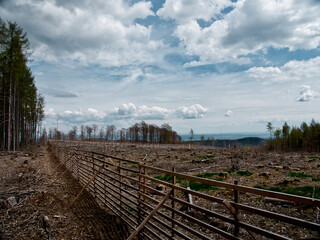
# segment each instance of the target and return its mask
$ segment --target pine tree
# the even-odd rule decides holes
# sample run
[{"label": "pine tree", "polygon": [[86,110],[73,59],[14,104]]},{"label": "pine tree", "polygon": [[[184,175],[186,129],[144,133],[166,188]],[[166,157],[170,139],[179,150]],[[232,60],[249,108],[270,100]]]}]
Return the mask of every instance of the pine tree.
[{"label": "pine tree", "polygon": [[11,150],[15,151],[16,149],[29,143],[34,143],[40,137],[41,127],[41,122],[44,117],[44,100],[43,96],[37,94],[37,88],[35,87],[34,78],[30,70],[27,66],[28,58],[31,53],[27,36],[23,29],[15,23],[9,22],[5,22],[0,19],[0,69],[1,101],[0,110],[1,114],[0,131],[3,137],[0,139],[1,149],[10,151]]}]

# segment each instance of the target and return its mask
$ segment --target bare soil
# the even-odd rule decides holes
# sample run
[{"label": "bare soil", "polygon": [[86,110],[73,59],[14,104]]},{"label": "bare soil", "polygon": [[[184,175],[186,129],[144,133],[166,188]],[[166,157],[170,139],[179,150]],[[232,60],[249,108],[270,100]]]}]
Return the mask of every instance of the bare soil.
[{"label": "bare soil", "polygon": [[[161,145],[117,143],[101,144],[103,143],[80,143],[82,149],[103,153],[125,159],[140,161],[146,158],[146,164],[169,170],[175,167],[176,171],[181,173],[214,179],[220,181],[232,183],[236,180],[239,185],[262,188],[272,190],[272,188],[283,191],[292,190],[291,194],[300,194],[309,197],[320,198],[320,157],[319,153],[310,153],[304,152],[300,153],[292,152],[287,152],[283,153],[266,151],[261,148],[232,148],[228,149],[216,148],[210,148],[197,146]],[[320,212],[318,208],[297,204],[291,204],[284,202],[274,202],[270,199],[250,194],[240,193],[240,202],[247,205],[279,213],[312,222],[319,222],[320,218]],[[287,236],[293,239],[320,239],[320,235],[316,232],[302,228],[298,228],[292,225],[270,220],[266,221],[266,218],[260,217],[256,215],[242,214],[243,220],[252,224],[276,233]],[[230,190],[215,190],[205,191],[209,194],[225,199],[230,199]],[[218,212],[221,211],[221,206],[212,204],[211,210]],[[206,204],[195,197],[194,202],[200,206]],[[209,173],[213,173],[211,177]]]},{"label": "bare soil", "polygon": [[[57,170],[58,162],[50,158],[44,146],[32,152],[0,153],[0,240],[15,239],[122,239],[126,239],[128,232],[127,228],[121,220],[96,204],[92,196],[85,191],[81,196],[74,204],[71,208],[68,207],[75,197],[80,192],[81,188],[77,181],[63,168]],[[52,185],[49,184],[56,180]]]},{"label": "bare soil", "polygon": [[[54,159],[50,158],[44,147],[32,152],[0,153],[0,239],[120,239],[126,239],[128,235],[128,229],[122,221],[106,210],[99,207],[89,193],[84,192],[71,209],[67,207],[81,190],[77,180],[63,168],[56,170],[59,163]],[[236,179],[240,185],[250,186],[254,187],[259,186],[266,188],[276,187],[284,189],[308,186],[315,188],[320,187],[320,160],[319,153],[286,153],[268,152],[255,148],[218,149],[192,146],[187,146],[132,144],[77,143],[83,149],[104,153],[121,158],[140,161],[146,159],[147,164],[170,170],[175,167],[177,172],[195,175],[206,173],[217,173],[210,178],[218,180],[233,183]],[[243,203],[300,218],[308,221],[317,222],[319,214],[319,209],[302,206],[295,206],[266,202],[262,199],[242,194],[240,198]],[[305,229],[295,230],[289,226],[266,222],[262,219],[251,218],[252,223],[279,233],[289,232],[289,237],[296,239],[315,238],[319,237],[316,233]],[[224,198],[231,192],[223,191],[213,191],[209,193]],[[16,204],[10,205],[8,198],[16,199]],[[239,171],[250,173],[242,176]],[[212,205],[213,210],[220,207]]]}]

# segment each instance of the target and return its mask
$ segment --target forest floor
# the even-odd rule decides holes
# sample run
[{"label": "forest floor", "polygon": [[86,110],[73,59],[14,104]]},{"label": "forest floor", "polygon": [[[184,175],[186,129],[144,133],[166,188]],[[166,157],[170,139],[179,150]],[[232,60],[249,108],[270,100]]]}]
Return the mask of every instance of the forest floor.
[{"label": "forest floor", "polygon": [[122,239],[126,239],[128,234],[127,228],[119,218],[101,209],[87,192],[84,192],[70,209],[69,206],[81,189],[77,181],[67,172],[64,173],[65,168],[57,169],[58,162],[51,158],[44,147],[34,150],[36,151],[10,153],[4,152],[0,152],[0,240],[15,239]]}]

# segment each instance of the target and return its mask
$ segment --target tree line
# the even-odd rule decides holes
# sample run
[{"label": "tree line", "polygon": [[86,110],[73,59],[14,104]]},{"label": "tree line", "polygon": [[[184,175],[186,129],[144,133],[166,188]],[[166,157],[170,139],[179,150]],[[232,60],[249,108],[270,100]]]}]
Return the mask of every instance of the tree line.
[{"label": "tree line", "polygon": [[1,150],[14,151],[31,143],[34,143],[40,135],[40,130],[41,122],[44,117],[44,98],[37,91],[31,70],[27,66],[28,59],[31,55],[30,44],[26,34],[20,26],[13,22],[5,22],[0,17],[0,97],[1,102],[0,107],[0,146]]},{"label": "tree line", "polygon": [[56,129],[49,129],[48,137],[49,139],[64,140],[76,140],[78,139],[84,141],[122,141],[135,142],[152,143],[156,143],[173,144],[182,142],[182,138],[174,131],[170,125],[166,123],[161,125],[161,127],[154,124],[149,124],[144,121],[141,121],[128,128],[124,128],[118,129],[113,125],[109,125],[104,128],[104,127],[99,128],[96,124],[91,125],[81,125],[80,130],[75,126],[66,134],[61,132]]},{"label": "tree line", "polygon": [[281,128],[274,129],[271,122],[267,123],[267,128],[270,133],[270,138],[267,145],[268,149],[272,150],[285,151],[297,151],[320,152],[320,123],[313,119],[309,125],[304,121],[299,127],[294,127],[296,126],[291,127],[285,122]]}]

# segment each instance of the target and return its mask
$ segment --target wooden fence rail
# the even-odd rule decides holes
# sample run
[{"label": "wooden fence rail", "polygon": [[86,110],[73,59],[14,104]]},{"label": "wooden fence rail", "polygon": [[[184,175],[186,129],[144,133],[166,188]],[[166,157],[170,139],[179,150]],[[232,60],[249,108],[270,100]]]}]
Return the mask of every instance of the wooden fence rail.
[{"label": "wooden fence rail", "polygon": [[[316,220],[316,216],[312,219],[305,219],[295,211],[290,215],[282,213],[279,208],[275,210],[262,200],[266,197],[270,197],[291,202],[296,205],[302,206],[307,205],[316,210],[320,208],[320,200],[281,193],[213,180],[193,176],[163,169],[149,166],[142,162],[119,158],[96,152],[83,150],[76,145],[66,147],[62,142],[50,141],[49,146],[52,153],[78,180],[81,185],[85,186],[101,205],[107,208],[120,217],[140,239],[258,239],[265,238],[276,239],[290,239],[299,236],[299,231],[303,231],[310,235],[319,236],[320,226]],[[214,195],[206,192],[196,191],[186,187],[192,182],[209,185],[216,190]],[[194,197],[191,204],[187,199],[187,193]],[[168,198],[167,202],[162,201],[164,197]],[[157,213],[153,210],[158,206]],[[135,231],[141,225],[141,230]],[[165,181],[159,179],[168,179]]]}]

